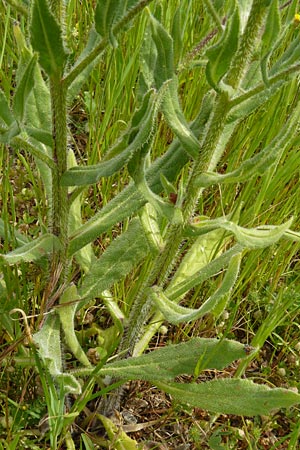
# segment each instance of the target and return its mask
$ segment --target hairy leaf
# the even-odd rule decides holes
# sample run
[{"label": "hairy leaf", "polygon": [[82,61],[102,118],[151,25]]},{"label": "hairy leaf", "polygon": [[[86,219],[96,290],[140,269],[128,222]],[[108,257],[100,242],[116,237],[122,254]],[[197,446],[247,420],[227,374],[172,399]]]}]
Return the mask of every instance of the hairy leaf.
[{"label": "hairy leaf", "polygon": [[23,73],[22,77],[19,81],[16,88],[13,100],[13,107],[14,113],[16,117],[19,122],[23,122],[25,111],[29,96],[34,86],[34,80],[35,82],[34,76],[37,58],[34,54],[29,61],[26,68]]},{"label": "hairy leaf", "polygon": [[39,331],[33,335],[33,339],[35,343],[39,346],[39,353],[44,361],[51,375],[55,376],[62,372],[62,358],[61,351],[60,328],[60,324],[58,316],[54,313],[51,313],[46,319],[40,331]]},{"label": "hairy leaf", "polygon": [[169,345],[141,356],[127,359],[106,364],[100,371],[100,375],[109,375],[126,379],[142,379],[150,381],[157,380],[165,381],[170,380],[181,374],[194,375],[195,370],[218,369],[220,370],[227,366],[235,360],[246,356],[244,345],[235,341],[225,339],[221,340],[215,339],[194,338],[186,342],[174,345]]},{"label": "hairy leaf", "polygon": [[266,225],[255,228],[244,228],[232,222],[222,218],[209,221],[205,220],[196,225],[190,227],[196,235],[198,229],[200,235],[208,229],[221,228],[228,231],[234,235],[240,245],[246,248],[251,249],[264,248],[274,244],[288,233],[293,220],[292,218],[283,224],[278,226],[270,225],[271,226]]},{"label": "hairy leaf", "polygon": [[121,0],[98,0],[97,5],[95,12],[95,23],[96,31],[103,37],[109,37],[111,45],[114,47],[117,47],[117,42],[115,37],[112,32],[113,25],[116,21],[122,17],[124,8],[124,3],[127,4]]},{"label": "hairy leaf", "polygon": [[28,262],[35,261],[47,255],[60,248],[60,243],[57,237],[51,234],[47,233],[43,235],[20,247],[4,255],[0,255],[0,261],[10,264],[16,264],[22,262]]},{"label": "hairy leaf", "polygon": [[170,300],[175,300],[183,295],[191,289],[204,281],[217,274],[226,267],[227,267],[233,257],[240,254],[244,248],[241,245],[237,244],[235,246],[223,253],[218,257],[213,260],[194,274],[188,277],[183,281],[179,283],[174,286],[170,286],[166,289],[165,293]]},{"label": "hairy leaf", "polygon": [[256,384],[249,380],[243,379],[218,379],[207,382],[198,384],[161,383],[161,382],[155,383],[159,388],[168,393],[181,402],[186,403],[192,406],[208,410],[217,413],[241,415],[251,416],[258,415],[267,415],[277,408],[290,407],[300,402],[300,395],[290,390],[278,388],[273,389],[261,384]]},{"label": "hairy leaf", "polygon": [[80,297],[85,300],[101,295],[102,292],[109,288],[115,283],[121,280],[145,257],[149,250],[148,243],[139,220],[132,220],[131,225],[128,230],[122,233],[119,237],[115,239],[97,261],[93,265],[90,271],[86,276],[79,290]]},{"label": "hairy leaf", "polygon": [[146,203],[146,204],[142,209],[140,213],[140,218],[143,229],[149,245],[153,252],[157,253],[162,251],[164,247],[164,243],[160,231],[158,223],[157,211],[155,209],[150,203]]},{"label": "hairy leaf", "polygon": [[75,329],[74,319],[80,297],[77,293],[77,289],[75,285],[71,284],[64,292],[61,297],[59,303],[61,304],[57,308],[57,312],[59,316],[66,343],[68,347],[72,352],[75,357],[85,366],[90,367],[91,365],[86,355],[82,349],[80,345],[76,336]]},{"label": "hairy leaf", "polygon": [[151,298],[162,313],[167,321],[174,324],[196,320],[206,314],[215,310],[223,300],[226,295],[226,302],[227,302],[231,291],[236,281],[239,271],[241,256],[240,254],[233,256],[230,262],[224,279],[221,285],[203,304],[200,308],[194,309],[181,306],[174,302],[169,300],[169,299],[163,292],[163,291],[154,286],[150,291]]},{"label": "hairy leaf", "polygon": [[45,0],[35,0],[33,5],[31,25],[30,29],[31,33],[31,42],[33,49],[39,53],[39,62],[49,76],[60,76],[66,62],[67,55],[63,46],[62,33],[59,25],[49,8],[48,2]]},{"label": "hairy leaf", "polygon": [[[121,221],[135,212],[147,202],[144,198],[133,183],[127,187],[104,207],[96,215],[77,230],[71,238],[69,248],[70,256],[87,244],[95,239],[104,231],[110,228],[116,223]],[[146,176],[149,186],[153,192],[158,193],[163,189],[160,175],[162,174],[171,182],[175,180],[182,167],[188,162],[188,158],[179,141],[175,140],[170,146],[167,152],[161,158],[157,158],[156,160],[147,171]],[[211,113],[211,104],[205,100],[199,113],[190,127],[196,135],[202,131]]]},{"label": "hairy leaf", "polygon": [[206,73],[207,79],[213,88],[217,88],[220,81],[229,69],[232,58],[238,46],[240,24],[238,7],[236,5],[233,13],[227,22],[225,31],[218,42],[207,50],[206,54],[209,61],[206,68]]},{"label": "hairy leaf", "polygon": [[133,154],[139,150],[152,136],[157,114],[157,106],[156,104],[157,96],[152,89],[145,95],[142,106],[134,115],[132,121],[132,126],[124,134],[121,139],[113,148],[109,150],[108,155],[103,161],[98,164],[85,167],[77,166],[72,168],[64,173],[61,181],[62,185],[83,185],[95,183],[102,177],[106,177],[110,176],[119,170],[132,158]]},{"label": "hairy leaf", "polygon": [[262,38],[262,47],[261,51],[262,55],[261,64],[262,77],[266,85],[268,85],[268,68],[269,58],[280,34],[281,24],[279,10],[278,0],[272,0],[268,13],[264,31]]},{"label": "hairy leaf", "polygon": [[262,150],[253,157],[242,162],[238,168],[228,173],[222,174],[211,172],[203,172],[197,179],[197,183],[199,187],[207,187],[217,183],[217,184],[226,183],[233,183],[247,181],[250,177],[262,175],[279,159],[287,145],[289,144],[294,137],[296,119],[298,116],[299,105],[295,109],[289,120],[270,143]]},{"label": "hairy leaf", "polygon": [[141,58],[143,62],[142,67],[144,79],[151,85],[154,84],[157,90],[164,86],[164,92],[162,107],[167,123],[178,138],[188,154],[195,158],[198,154],[200,145],[189,126],[185,118],[180,105],[177,92],[178,84],[174,69],[173,40],[161,24],[152,16],[150,16],[152,37],[154,49],[150,47],[148,42],[143,46]]},{"label": "hairy leaf", "polygon": [[10,112],[10,108],[6,98],[3,92],[0,89],[0,119],[3,123],[4,124],[8,126],[8,127],[12,125],[14,121],[14,117],[11,111]]}]

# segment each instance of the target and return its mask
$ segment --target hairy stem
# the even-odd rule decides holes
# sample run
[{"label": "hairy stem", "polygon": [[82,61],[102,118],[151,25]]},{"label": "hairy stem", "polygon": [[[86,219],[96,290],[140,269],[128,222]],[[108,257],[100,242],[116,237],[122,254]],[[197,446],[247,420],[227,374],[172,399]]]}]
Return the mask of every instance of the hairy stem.
[{"label": "hairy stem", "polygon": [[60,185],[60,181],[62,174],[67,170],[67,113],[66,88],[60,79],[52,79],[50,82],[50,89],[52,105],[52,124],[53,146],[53,161],[55,166],[52,170],[52,199],[51,203],[52,207],[50,225],[49,223],[50,230],[53,234],[59,237],[62,247],[58,254],[53,253],[52,271],[57,270],[58,262],[63,269],[62,276],[62,281],[65,281],[68,266],[66,258],[68,245],[68,188]]}]

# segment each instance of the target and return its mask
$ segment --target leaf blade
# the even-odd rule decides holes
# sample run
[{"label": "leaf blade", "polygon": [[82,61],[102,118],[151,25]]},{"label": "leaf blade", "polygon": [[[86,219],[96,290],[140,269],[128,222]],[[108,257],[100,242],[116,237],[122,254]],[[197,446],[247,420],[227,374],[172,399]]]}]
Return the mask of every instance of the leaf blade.
[{"label": "leaf blade", "polygon": [[160,383],[155,383],[159,388],[177,398],[179,401],[217,413],[243,415],[249,416],[260,415],[266,415],[278,408],[289,407],[300,402],[300,395],[290,390],[279,388],[272,389],[264,385],[258,385],[249,380],[243,379],[220,379],[198,384]]},{"label": "leaf blade", "polygon": [[62,33],[58,23],[50,11],[48,3],[46,0],[35,0],[33,5],[31,25],[30,27],[31,35],[31,42],[33,49],[39,53],[39,61],[46,73],[50,76],[58,76],[61,74],[67,59],[67,55],[63,46]]}]

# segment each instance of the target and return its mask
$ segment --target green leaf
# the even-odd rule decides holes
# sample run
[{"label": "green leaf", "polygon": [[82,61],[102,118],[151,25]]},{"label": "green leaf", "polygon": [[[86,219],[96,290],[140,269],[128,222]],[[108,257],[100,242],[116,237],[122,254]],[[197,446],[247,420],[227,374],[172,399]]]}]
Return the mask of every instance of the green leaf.
[{"label": "green leaf", "polygon": [[185,118],[180,105],[177,92],[178,88],[178,81],[174,69],[173,40],[161,24],[151,15],[150,20],[153,44],[151,49],[148,41],[142,48],[141,55],[143,76],[147,84],[154,85],[158,90],[164,88],[164,93],[162,105],[163,112],[167,122],[170,127],[182,144],[187,153],[194,158],[198,156],[200,145],[190,128]]},{"label": "green leaf", "polygon": [[164,248],[164,244],[162,236],[160,232],[158,221],[157,212],[154,207],[150,203],[146,203],[146,205],[142,209],[140,213],[140,220],[146,237],[148,241],[149,246],[153,251],[154,253],[158,253],[162,252]]},{"label": "green leaf", "polygon": [[9,127],[14,123],[14,117],[11,111],[10,112],[10,108],[6,98],[3,92],[0,89],[0,119],[3,123]]},{"label": "green leaf", "polygon": [[269,58],[276,43],[280,35],[281,25],[281,21],[280,17],[279,10],[278,0],[273,0],[271,3],[266,20],[264,32],[262,37],[261,62],[261,66],[262,76],[264,81],[267,86],[268,84],[268,68]]},{"label": "green leaf", "polygon": [[156,20],[154,16],[150,15],[150,22],[152,37],[154,43],[156,48],[156,57],[154,73],[154,80],[156,88],[160,89],[167,80],[171,80],[173,78],[174,72],[173,39],[172,38],[158,20]]},{"label": "green leaf", "polygon": [[0,142],[6,144],[10,144],[13,139],[13,138],[17,136],[20,132],[21,131],[17,122],[18,121],[14,121],[9,127],[8,129],[2,128],[0,126]]},{"label": "green leaf", "polygon": [[165,293],[170,300],[175,300],[183,295],[191,289],[206,280],[217,274],[226,267],[227,267],[233,256],[239,255],[242,251],[243,247],[237,244],[235,246],[223,253],[221,255],[210,262],[204,267],[192,275],[188,277],[183,281],[179,283],[174,286],[170,286],[166,289]]},{"label": "green leaf", "polygon": [[[225,233],[221,228],[215,227],[208,228],[207,226],[202,228],[206,230],[206,234],[200,235],[197,237],[185,254],[169,284],[169,288],[171,288],[183,281],[204,267],[213,259],[221,255],[228,240],[224,240]],[[185,229],[184,236],[194,237],[198,235],[191,226]],[[203,219],[200,223],[207,222],[212,222],[208,220]],[[192,232],[186,233],[191,230]]]},{"label": "green leaf", "polygon": [[61,350],[60,327],[60,322],[56,313],[52,312],[47,317],[40,331],[39,331],[33,335],[33,340],[38,347],[38,352],[45,366],[51,375],[56,381],[65,393],[80,394],[81,392],[81,387],[79,383],[72,374],[64,373],[62,371],[62,355]]},{"label": "green leaf", "polygon": [[174,379],[176,376],[184,374],[193,376],[197,368],[201,370],[212,369],[216,369],[220,370],[227,366],[235,360],[246,356],[244,344],[234,341],[225,339],[221,340],[215,339],[193,338],[186,342],[174,345],[169,345],[138,357],[127,359],[106,364],[99,372],[101,376],[108,375],[122,379],[141,379],[149,381],[165,381]]},{"label": "green leaf", "polygon": [[39,347],[38,351],[50,373],[50,374],[54,376],[60,374],[62,370],[61,339],[60,338],[60,322],[58,317],[55,313],[51,313],[47,317],[40,331],[39,331],[33,335],[33,340]]},{"label": "green leaf", "polygon": [[95,183],[102,177],[108,177],[115,173],[123,167],[138,150],[152,138],[155,126],[157,114],[157,106],[158,96],[152,89],[144,97],[143,102],[140,108],[134,115],[132,121],[132,125],[124,134],[119,142],[108,152],[103,161],[98,164],[85,167],[76,166],[64,173],[61,180],[61,184],[70,186],[79,185],[83,185]]},{"label": "green leaf", "polygon": [[[89,64],[84,70],[82,70],[72,83],[69,86],[67,94],[68,104],[71,104],[76,96],[79,94],[82,87],[86,82],[91,72],[98,60],[97,58]],[[73,68],[74,70],[78,64],[94,49],[101,39],[98,33],[92,28],[89,33],[88,40],[86,45],[84,49],[77,59]]]},{"label": "green leaf", "polygon": [[131,176],[132,176],[137,187],[140,192],[144,197],[153,207],[156,210],[160,217],[166,217],[171,223],[178,224],[182,223],[183,219],[181,210],[177,207],[168,202],[164,201],[161,197],[155,194],[150,188],[145,177],[148,158],[147,151],[150,150],[150,143],[144,145],[141,149],[131,160],[128,165],[128,169]]},{"label": "green leaf", "polygon": [[[293,219],[291,219],[283,224],[278,226],[270,225],[271,226],[265,225],[255,228],[245,228],[225,219],[222,218],[213,220],[203,221],[198,224],[191,227],[197,235],[197,229],[201,235],[203,230],[207,230],[207,225],[209,229],[216,228],[221,228],[228,231],[234,235],[238,243],[244,248],[253,249],[264,248],[274,244],[281,238],[286,236],[292,223]],[[212,228],[209,227],[211,223]]]},{"label": "green leaf", "polygon": [[253,95],[250,95],[250,93],[243,94],[237,97],[232,100],[232,105],[227,119],[227,123],[229,124],[236,121],[239,121],[248,116],[257,109],[264,104],[277,93],[282,86],[291,80],[287,76],[287,80],[281,80],[269,87],[265,87],[265,89],[257,91],[259,93],[255,93],[256,88],[253,89]]},{"label": "green leaf", "polygon": [[277,162],[286,147],[294,137],[296,123],[296,119],[298,114],[298,107],[294,111],[289,120],[270,143],[261,151],[251,158],[241,163],[239,167],[231,172],[223,174],[212,172],[203,172],[197,179],[197,186],[206,187],[216,184],[224,184],[248,181],[250,177],[263,175],[271,166]]},{"label": "green leaf", "polygon": [[218,42],[207,50],[206,55],[209,59],[206,69],[206,73],[207,79],[211,86],[216,89],[221,80],[229,69],[232,58],[238,47],[240,23],[238,7],[236,3],[233,13],[227,22],[225,31]]},{"label": "green leaf", "polygon": [[200,143],[191,130],[185,118],[180,105],[178,97],[177,88],[178,82],[175,76],[167,84],[166,94],[165,94],[163,99],[162,108],[166,121],[181,143],[183,148],[185,149],[189,156],[193,158],[197,158],[200,148]]},{"label": "green leaf", "polygon": [[29,96],[33,89],[35,80],[34,76],[37,58],[34,54],[29,61],[23,73],[22,77],[19,81],[17,85],[13,100],[13,109],[15,116],[19,122],[23,122],[25,113],[25,111]]},{"label": "green leaf", "polygon": [[179,305],[173,301],[170,300],[162,291],[162,290],[154,286],[149,290],[151,298],[164,316],[167,321],[174,324],[196,320],[208,313],[213,311],[219,307],[220,303],[222,303],[225,296],[227,304],[230,293],[236,281],[239,271],[241,259],[241,254],[237,255],[233,256],[229,264],[227,272],[221,285],[202,305],[200,308],[196,309],[187,308]]},{"label": "green leaf", "polygon": [[107,433],[108,437],[113,445],[114,450],[137,450],[138,446],[137,442],[129,437],[120,427],[111,420],[105,416],[97,414],[97,418],[101,420]]},{"label": "green leaf", "polygon": [[30,29],[31,33],[31,42],[33,49],[39,53],[39,62],[47,74],[52,77],[57,77],[61,76],[67,57],[63,44],[62,36],[62,32],[58,23],[53,15],[50,11],[47,0],[35,0],[33,6],[32,13],[32,17]]},{"label": "green leaf", "polygon": [[[82,194],[76,197],[72,202],[69,212],[69,220],[68,229],[70,235],[77,230],[82,224]],[[77,262],[85,274],[90,270],[92,263],[96,258],[91,245],[90,243],[82,248],[76,253],[75,257]],[[75,155],[72,149],[69,149],[67,159],[68,168],[75,166],[77,164]],[[72,195],[72,189],[69,190],[69,195]]]},{"label": "green leaf", "polygon": [[29,241],[28,236],[24,235],[16,229],[13,229],[13,234],[11,231],[10,227],[7,228],[6,224],[4,223],[3,219],[0,218],[0,237],[3,239],[7,239],[9,244],[13,244],[16,241],[17,245],[21,246],[28,243]]},{"label": "green leaf", "polygon": [[269,74],[273,76],[280,72],[281,71],[288,68],[294,64],[295,63],[299,61],[300,55],[300,44],[299,39],[295,38],[290,44],[282,55],[271,68]]},{"label": "green leaf", "polygon": [[[145,198],[139,192],[133,183],[127,187],[98,212],[95,216],[79,228],[71,237],[69,248],[69,255],[72,255],[81,248],[95,239],[103,232],[109,229],[117,223],[134,213],[143,206],[146,202]],[[149,186],[153,192],[158,193],[163,190],[160,178],[161,172],[171,182],[175,180],[182,167],[188,162],[188,158],[179,141],[175,140],[170,146],[166,153],[161,157],[156,159],[147,171],[146,176]],[[202,106],[191,127],[195,134],[200,134],[204,127],[211,113],[211,105],[209,101],[205,101]]]},{"label": "green leaf", "polygon": [[262,56],[269,54],[278,38],[280,34],[281,26],[281,22],[279,10],[278,0],[272,0],[269,9],[263,33],[261,43],[262,41]]},{"label": "green leaf", "polygon": [[47,233],[43,235],[20,247],[4,255],[0,255],[0,260],[8,264],[16,264],[22,262],[30,262],[35,261],[47,255],[60,248],[60,243],[57,237],[51,234]]},{"label": "green leaf", "polygon": [[160,389],[170,394],[175,398],[182,403],[186,403],[192,406],[208,410],[217,413],[241,415],[251,416],[258,415],[268,415],[274,410],[279,408],[290,407],[300,402],[300,395],[292,391],[286,389],[276,388],[272,389],[264,385],[256,384],[249,380],[243,379],[219,379],[197,384],[162,383],[162,382],[155,383]]},{"label": "green leaf", "polygon": [[72,352],[75,357],[86,367],[91,367],[91,363],[82,349],[78,341],[77,337],[75,333],[75,327],[74,320],[76,311],[78,306],[78,301],[81,299],[77,293],[77,289],[75,285],[71,284],[64,292],[60,298],[59,305],[56,309],[59,316],[66,343],[68,347]]},{"label": "green leaf", "polygon": [[112,31],[113,26],[116,21],[122,17],[124,8],[124,3],[127,4],[121,0],[98,0],[95,12],[95,23],[96,31],[99,33],[101,37],[109,37],[110,42],[112,46],[116,48],[118,44],[116,39]]},{"label": "green leaf", "polygon": [[85,300],[101,295],[102,292],[109,288],[115,283],[123,279],[146,255],[149,251],[148,243],[139,220],[132,220],[131,225],[128,230],[122,233],[119,237],[115,239],[97,261],[93,265],[90,271],[86,276],[79,290],[80,297]]}]

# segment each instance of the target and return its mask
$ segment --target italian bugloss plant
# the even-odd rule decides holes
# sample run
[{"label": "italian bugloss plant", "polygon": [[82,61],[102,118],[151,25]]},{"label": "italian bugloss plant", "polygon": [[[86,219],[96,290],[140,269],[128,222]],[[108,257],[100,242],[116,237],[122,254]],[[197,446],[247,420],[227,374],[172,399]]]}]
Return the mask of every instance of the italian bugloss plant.
[{"label": "italian bugloss plant", "polygon": [[[124,381],[138,379],[147,380],[180,401],[218,413],[250,415],[266,414],[278,407],[288,407],[300,401],[300,395],[289,390],[269,387],[247,379],[233,378],[186,384],[174,381],[179,374],[199,375],[205,369],[222,369],[234,361],[249,356],[249,349],[234,340],[195,338],[143,354],[150,340],[164,320],[174,324],[194,321],[209,313],[219,316],[226,307],[238,277],[242,259],[249,251],[274,245],[283,238],[299,241],[299,234],[291,230],[292,218],[281,224],[244,228],[238,224],[238,215],[210,218],[197,215],[197,204],[204,190],[214,185],[240,184],[252,177],[262,177],[267,170],[277,164],[285,148],[294,140],[300,105],[295,103],[284,126],[269,143],[249,159],[244,159],[235,170],[221,173],[217,170],[228,142],[238,124],[266,102],[299,73],[299,41],[295,40],[278,56],[277,51],[292,26],[297,1],[289,6],[289,18],[281,25],[278,1],[258,0],[247,2],[228,1],[228,15],[223,20],[210,0],[202,1],[220,37],[207,46],[203,61],[209,90],[203,95],[202,104],[193,122],[188,123],[182,111],[179,99],[175,48],[180,40],[180,27],[173,27],[172,37],[147,6],[152,0],[129,1],[97,0],[94,23],[84,50],[72,65],[63,33],[64,1],[34,0],[31,7],[28,45],[16,25],[16,33],[21,51],[13,97],[9,98],[0,90],[0,142],[16,150],[24,149],[33,157],[43,183],[49,209],[47,227],[41,227],[39,236],[31,241],[18,233],[17,248],[1,256],[1,266],[48,260],[45,272],[49,278],[46,308],[38,330],[33,331],[26,327],[46,396],[53,449],[60,434],[69,427],[85,404],[84,398],[100,380],[104,380],[99,412],[105,426],[111,430],[108,418],[119,405]],[[148,17],[145,38],[141,49],[138,88],[140,101],[128,127],[96,165],[77,165],[75,156],[68,143],[68,108],[107,47],[117,48],[119,35],[140,13]],[[111,350],[96,365],[92,364],[78,341],[74,326],[75,315],[96,298],[101,298],[112,318]],[[80,217],[83,191],[86,187],[118,172],[126,166],[132,182],[83,224]],[[125,316],[112,295],[112,288],[140,265],[134,298]],[[179,304],[190,291],[220,273],[215,291],[197,310]],[[153,147],[157,134],[157,123],[160,113],[175,136],[167,151],[159,157],[153,157]],[[130,223],[97,259],[93,252],[92,242],[125,218]],[[219,245],[214,259],[204,263],[200,250],[208,239]],[[78,368],[68,372],[64,360],[64,351],[71,351],[78,361]],[[77,285],[71,277],[74,258],[84,274]],[[75,405],[65,410],[69,393],[78,396]],[[183,169],[189,165],[189,177],[183,176]],[[177,14],[185,14],[179,7]],[[109,359],[115,353],[117,358]]]}]

